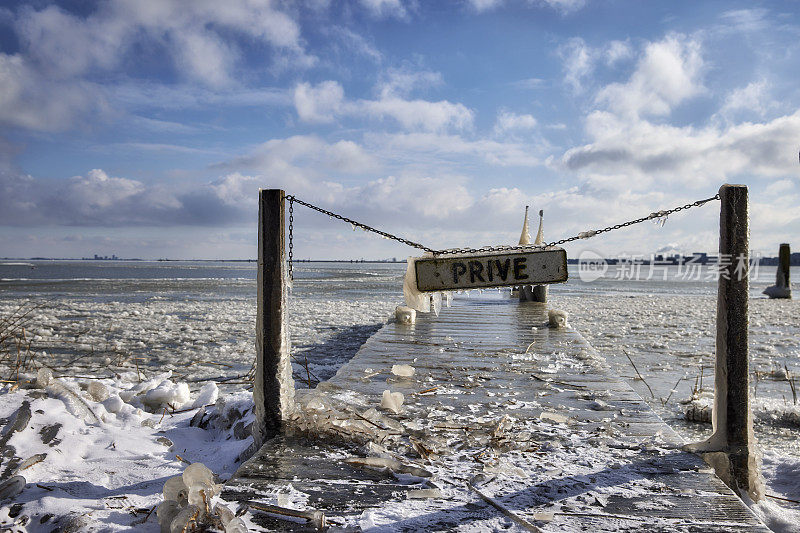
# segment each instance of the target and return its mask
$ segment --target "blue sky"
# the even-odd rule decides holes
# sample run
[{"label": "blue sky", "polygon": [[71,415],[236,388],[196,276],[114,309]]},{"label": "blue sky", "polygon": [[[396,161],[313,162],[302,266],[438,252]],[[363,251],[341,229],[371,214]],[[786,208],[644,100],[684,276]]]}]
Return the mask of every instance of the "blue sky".
[{"label": "blue sky", "polygon": [[[245,258],[254,256],[258,188],[279,187],[310,202],[436,248],[517,242],[525,204],[545,211],[545,237],[552,240],[710,196],[726,181],[751,186],[752,249],[775,256],[779,242],[796,242],[800,231],[800,84],[800,2],[636,2],[577,0],[470,0],[443,2],[380,0],[277,2],[249,0],[113,0],[105,2],[7,2],[0,9],[0,257],[116,255],[147,258]],[[572,256],[587,248],[606,255],[717,249],[718,205],[714,204],[672,217],[663,227],[646,224],[568,246]],[[415,251],[296,207],[295,253],[302,258],[403,257]]]}]

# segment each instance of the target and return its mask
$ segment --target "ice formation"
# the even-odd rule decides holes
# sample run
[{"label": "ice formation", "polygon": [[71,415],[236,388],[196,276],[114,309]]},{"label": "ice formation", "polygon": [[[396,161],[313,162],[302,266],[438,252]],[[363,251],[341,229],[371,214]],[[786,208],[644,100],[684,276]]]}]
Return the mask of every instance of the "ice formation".
[{"label": "ice formation", "polygon": [[143,401],[144,405],[156,411],[168,407],[175,409],[179,409],[190,400],[190,393],[188,384],[184,383],[175,383],[169,379],[165,379],[155,387],[147,391],[144,396]]},{"label": "ice formation", "polygon": [[411,377],[415,375],[416,370],[413,366],[405,364],[399,365],[393,365],[391,371],[393,375],[400,377]]},{"label": "ice formation", "polygon": [[221,491],[221,485],[215,483],[215,474],[202,463],[191,463],[181,475],[169,478],[165,483],[163,489],[164,501],[158,506],[157,515],[162,532],[175,533],[197,528],[203,530],[221,525],[226,533],[232,532],[247,531],[246,526],[243,530],[244,523],[239,519],[222,503],[213,504],[213,500]]},{"label": "ice formation", "polygon": [[381,407],[395,414],[398,414],[404,401],[404,395],[399,392],[392,392],[387,389],[382,393]]},{"label": "ice formation", "polygon": [[406,306],[396,306],[395,313],[395,317],[397,322],[403,324],[410,325],[415,323],[416,319],[416,310]]},{"label": "ice formation", "polygon": [[417,258],[413,257],[408,257],[407,262],[407,268],[403,285],[403,290],[406,306],[420,312],[430,312],[430,298],[429,294],[418,291],[416,277],[415,262]]},{"label": "ice formation", "polygon": [[102,383],[98,381],[90,381],[87,388],[87,391],[92,400],[98,402],[102,402],[109,397],[109,391],[107,386]]},{"label": "ice formation", "polygon": [[548,312],[548,322],[550,327],[557,328],[563,328],[568,327],[568,313],[562,310],[550,309]]},{"label": "ice formation", "polygon": [[212,404],[213,404],[217,401],[219,393],[219,389],[216,383],[212,381],[205,384],[200,390],[197,397],[192,405],[193,408],[197,408]]}]

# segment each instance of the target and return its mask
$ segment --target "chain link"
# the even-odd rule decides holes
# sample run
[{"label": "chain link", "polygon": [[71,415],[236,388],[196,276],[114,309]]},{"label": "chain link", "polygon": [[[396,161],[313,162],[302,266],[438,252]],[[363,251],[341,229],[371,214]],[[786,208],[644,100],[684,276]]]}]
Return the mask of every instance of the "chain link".
[{"label": "chain link", "polygon": [[293,212],[293,207],[294,197],[286,197],[289,201],[289,218],[288,235],[289,239],[288,246],[288,272],[290,281],[293,281],[293,219],[294,221]]},{"label": "chain link", "polygon": [[384,237],[430,253],[434,255],[476,254],[481,253],[523,251],[534,250],[556,246],[581,239],[585,239],[640,223],[645,221],[657,219],[665,219],[671,214],[688,209],[701,206],[709,202],[720,199],[719,194],[709,198],[689,203],[672,209],[651,213],[647,216],[597,230],[582,232],[575,236],[544,244],[536,245],[510,245],[488,246],[477,248],[458,248],[442,250],[435,250],[425,246],[374,228],[303,201],[292,195],[286,195],[285,199],[290,201],[289,212],[289,273],[291,279],[292,273],[292,238],[293,216],[293,203],[296,202],[314,210],[368,231],[375,233]]},{"label": "chain link", "polygon": [[412,247],[417,248],[435,254],[437,251],[420,244],[388,233],[358,222],[343,216],[324,209],[303,201],[291,195],[288,195],[284,197],[291,202],[296,202],[300,204],[336,219],[341,220],[361,229],[375,233],[389,239],[397,241]]},{"label": "chain link", "polygon": [[678,207],[669,210],[654,212],[647,216],[601,229],[582,232],[575,236],[544,244],[538,245],[521,245],[487,246],[479,248],[463,248],[435,251],[433,255],[469,254],[495,252],[518,251],[534,250],[546,247],[558,246],[565,243],[581,239],[589,238],[600,234],[619,229],[649,220],[665,218],[671,214],[694,207],[701,206],[709,202],[720,198],[719,194],[707,199],[697,201]]}]

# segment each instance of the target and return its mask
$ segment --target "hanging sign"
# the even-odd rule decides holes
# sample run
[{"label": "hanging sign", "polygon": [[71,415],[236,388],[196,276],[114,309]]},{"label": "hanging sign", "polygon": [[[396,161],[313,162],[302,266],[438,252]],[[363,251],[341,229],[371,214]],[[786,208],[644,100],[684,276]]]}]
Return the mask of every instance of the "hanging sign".
[{"label": "hanging sign", "polygon": [[566,251],[561,248],[551,247],[538,250],[508,253],[497,253],[453,256],[449,257],[419,258],[414,261],[418,291],[422,292],[545,284],[564,282],[568,280]]}]

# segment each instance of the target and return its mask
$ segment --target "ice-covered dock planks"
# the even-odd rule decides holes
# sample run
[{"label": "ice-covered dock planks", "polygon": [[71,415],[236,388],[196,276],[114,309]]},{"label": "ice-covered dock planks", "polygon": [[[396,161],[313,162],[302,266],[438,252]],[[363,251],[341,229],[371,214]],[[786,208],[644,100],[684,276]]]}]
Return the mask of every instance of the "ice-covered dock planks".
[{"label": "ice-covered dock planks", "polygon": [[566,251],[555,246],[518,252],[469,254],[416,259],[415,264],[418,291],[423,292],[450,290],[458,290],[566,282],[568,278]]}]

